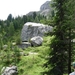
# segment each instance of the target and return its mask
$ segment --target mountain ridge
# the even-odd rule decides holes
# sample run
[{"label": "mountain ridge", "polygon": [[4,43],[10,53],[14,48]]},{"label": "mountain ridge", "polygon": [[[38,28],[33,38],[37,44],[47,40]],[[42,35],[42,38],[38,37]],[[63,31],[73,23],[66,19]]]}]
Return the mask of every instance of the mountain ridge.
[{"label": "mountain ridge", "polygon": [[30,11],[30,12],[26,14],[26,15],[30,16],[28,15],[33,15],[34,12],[36,12],[36,14],[45,15],[43,16],[48,16],[51,12],[52,10],[51,5],[52,1],[47,1],[40,6],[40,10],[38,11]]}]

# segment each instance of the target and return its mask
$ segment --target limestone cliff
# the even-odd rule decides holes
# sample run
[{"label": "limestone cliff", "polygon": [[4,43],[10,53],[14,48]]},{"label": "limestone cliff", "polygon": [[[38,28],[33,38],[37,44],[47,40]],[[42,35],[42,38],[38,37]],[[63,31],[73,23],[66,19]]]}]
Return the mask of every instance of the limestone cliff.
[{"label": "limestone cliff", "polygon": [[51,5],[52,1],[46,1],[45,3],[41,5],[40,10],[38,12],[34,11],[30,11],[27,15],[33,15],[33,12],[37,12],[35,13],[40,14],[46,16],[50,14],[52,10],[52,9]]}]

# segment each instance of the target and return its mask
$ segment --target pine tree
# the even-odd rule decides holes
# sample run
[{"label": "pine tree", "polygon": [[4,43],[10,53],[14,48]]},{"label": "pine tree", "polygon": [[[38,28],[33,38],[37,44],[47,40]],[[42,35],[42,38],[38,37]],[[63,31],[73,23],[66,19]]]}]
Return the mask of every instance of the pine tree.
[{"label": "pine tree", "polygon": [[74,57],[73,59],[74,55],[74,45],[75,43],[71,41],[75,38],[74,32],[75,34],[74,29],[75,31],[75,21],[74,23],[75,17],[75,13],[74,15],[75,11],[75,1],[74,0],[70,0],[70,2],[69,0],[66,6],[67,8],[67,15],[68,19],[67,17],[69,28],[69,45],[68,56],[69,54],[68,61],[68,75],[71,71],[71,62],[74,61]]},{"label": "pine tree", "polygon": [[54,3],[53,1],[56,11],[56,15],[54,17],[55,24],[54,25],[54,36],[55,36],[52,41],[51,44],[51,49],[52,49],[49,55],[50,57],[49,62],[48,60],[48,64],[52,65],[51,66],[51,68],[47,73],[48,75],[52,74],[50,75],[63,75],[66,69],[67,71],[67,68],[66,68],[68,65],[68,59],[70,55],[71,47],[71,39],[70,35],[71,35],[70,31],[70,27],[67,21],[67,16],[66,18],[67,13],[66,15],[67,9],[65,4],[67,3],[67,0],[54,0]]},{"label": "pine tree", "polygon": [[14,49],[14,59],[13,60],[15,61],[13,61],[15,64],[16,66],[17,62],[18,64],[21,58],[19,57],[21,57],[19,48],[15,46]]},{"label": "pine tree", "polygon": [[48,75],[52,74],[50,75],[63,75],[65,71],[66,72],[69,74],[71,71],[71,65],[74,48],[72,40],[75,38],[74,33],[75,25],[74,27],[75,23],[74,21],[75,17],[74,19],[75,15],[74,14],[75,10],[74,10],[75,8],[74,3],[75,5],[75,1],[73,0],[67,1],[69,0],[52,0],[54,1],[53,3],[55,7],[56,11],[55,11],[56,13],[54,17],[55,24],[54,25],[54,36],[55,36],[52,41],[51,44],[51,52],[49,53],[50,59],[49,59],[47,64],[50,69],[49,70],[47,73]]},{"label": "pine tree", "polygon": [[15,31],[14,27],[13,22],[10,22],[10,25],[8,29],[9,36],[13,36],[14,34],[14,29]]},{"label": "pine tree", "polygon": [[10,23],[12,20],[12,14],[9,14],[7,18],[7,19]]}]

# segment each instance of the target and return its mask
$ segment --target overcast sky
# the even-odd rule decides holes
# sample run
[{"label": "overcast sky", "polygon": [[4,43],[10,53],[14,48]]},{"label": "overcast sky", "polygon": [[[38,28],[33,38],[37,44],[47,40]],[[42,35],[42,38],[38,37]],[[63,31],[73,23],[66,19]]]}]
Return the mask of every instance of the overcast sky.
[{"label": "overcast sky", "polygon": [[51,0],[0,0],[0,19],[4,20],[7,19],[8,15],[11,14],[13,15],[11,16],[16,16],[20,15],[21,16],[26,14],[31,11],[39,11],[40,9],[40,7],[44,2],[49,1]]}]

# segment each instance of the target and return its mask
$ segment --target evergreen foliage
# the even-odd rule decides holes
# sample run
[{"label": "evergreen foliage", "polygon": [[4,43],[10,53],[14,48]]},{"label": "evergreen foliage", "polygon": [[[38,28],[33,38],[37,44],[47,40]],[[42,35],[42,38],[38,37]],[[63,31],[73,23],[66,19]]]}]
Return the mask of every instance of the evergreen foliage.
[{"label": "evergreen foliage", "polygon": [[[47,73],[47,75],[51,75],[49,74],[54,75],[63,75],[67,70],[68,75],[71,71],[71,63],[72,59],[71,61],[73,49],[73,43],[71,41],[75,38],[73,37],[74,33],[73,35],[74,27],[74,22],[72,21],[73,19],[72,15],[73,17],[74,13],[73,14],[74,10],[69,9],[71,8],[73,8],[73,3],[72,5],[73,1],[63,0],[53,0],[53,6],[54,6],[56,10],[54,11],[56,12],[54,18],[54,31],[53,35],[55,36],[54,39],[52,39],[50,46],[52,50],[51,51],[49,54],[50,57],[46,65],[51,69],[49,70],[45,73]],[[52,67],[52,68],[49,67],[50,64]],[[69,1],[71,5],[68,5],[69,3]],[[68,7],[70,6],[70,8]]]},{"label": "evergreen foliage", "polygon": [[43,16],[39,15],[38,16],[35,12],[33,16],[22,15],[24,16],[19,16],[15,18],[13,18],[12,14],[9,14],[7,18],[7,20],[3,21],[4,20],[0,20],[0,72],[3,66],[8,66],[13,64],[17,65],[21,59],[21,58],[20,51],[21,53],[20,49],[15,46],[12,45],[12,43],[16,43],[16,45],[21,43],[20,37],[21,35],[21,30],[24,24],[25,23],[30,21],[33,22],[40,22],[40,20],[44,18]]},{"label": "evergreen foliage", "polygon": [[[53,9],[52,14],[50,20],[45,17],[38,14],[37,15],[35,11],[33,14],[34,15],[26,16],[28,15],[19,16],[15,18],[13,18],[12,14],[9,14],[7,18],[7,20],[3,21],[4,20],[0,20],[0,63],[4,63],[1,65],[0,66],[0,70],[3,66],[7,66],[14,63],[14,64],[19,66],[20,67],[19,70],[20,75],[23,73],[23,75],[26,74],[35,74],[37,72],[38,74],[35,75],[42,75],[43,72],[48,75],[63,75],[64,73],[68,73],[68,75],[71,71],[71,62],[75,60],[73,57],[75,57],[74,54],[75,50],[74,50],[75,48],[73,40],[75,37],[74,35],[75,31],[75,21],[74,23],[75,17],[75,13],[74,15],[75,9],[75,1],[73,0],[53,0],[53,4],[55,11]],[[20,36],[21,30],[24,24],[25,23],[30,21],[33,22],[40,22],[45,24],[52,25],[54,28],[52,39],[49,37],[50,38],[45,37],[45,39],[44,43],[42,47],[38,47],[25,49],[25,53],[29,54],[28,53],[28,51],[37,52],[39,53],[35,58],[34,55],[30,56],[30,55],[26,57],[22,56],[24,58],[21,58],[20,51],[21,53],[20,49],[15,46],[13,47],[12,43],[15,42],[17,43],[15,44],[19,44],[21,43]],[[32,72],[29,73],[28,71],[24,72],[25,70],[23,69],[30,70],[37,67],[34,66],[40,66],[38,65],[42,65],[38,68],[41,68],[41,71],[39,70]],[[8,46],[8,47],[4,49],[3,47],[6,43]],[[43,63],[46,67],[44,71]],[[50,45],[50,49],[49,51],[49,47]],[[52,41],[49,41],[50,39]],[[38,72],[36,71],[39,71],[39,74]],[[22,51],[24,52],[23,49]],[[48,41],[46,41],[47,39]],[[45,63],[47,64],[44,64]]]}]

